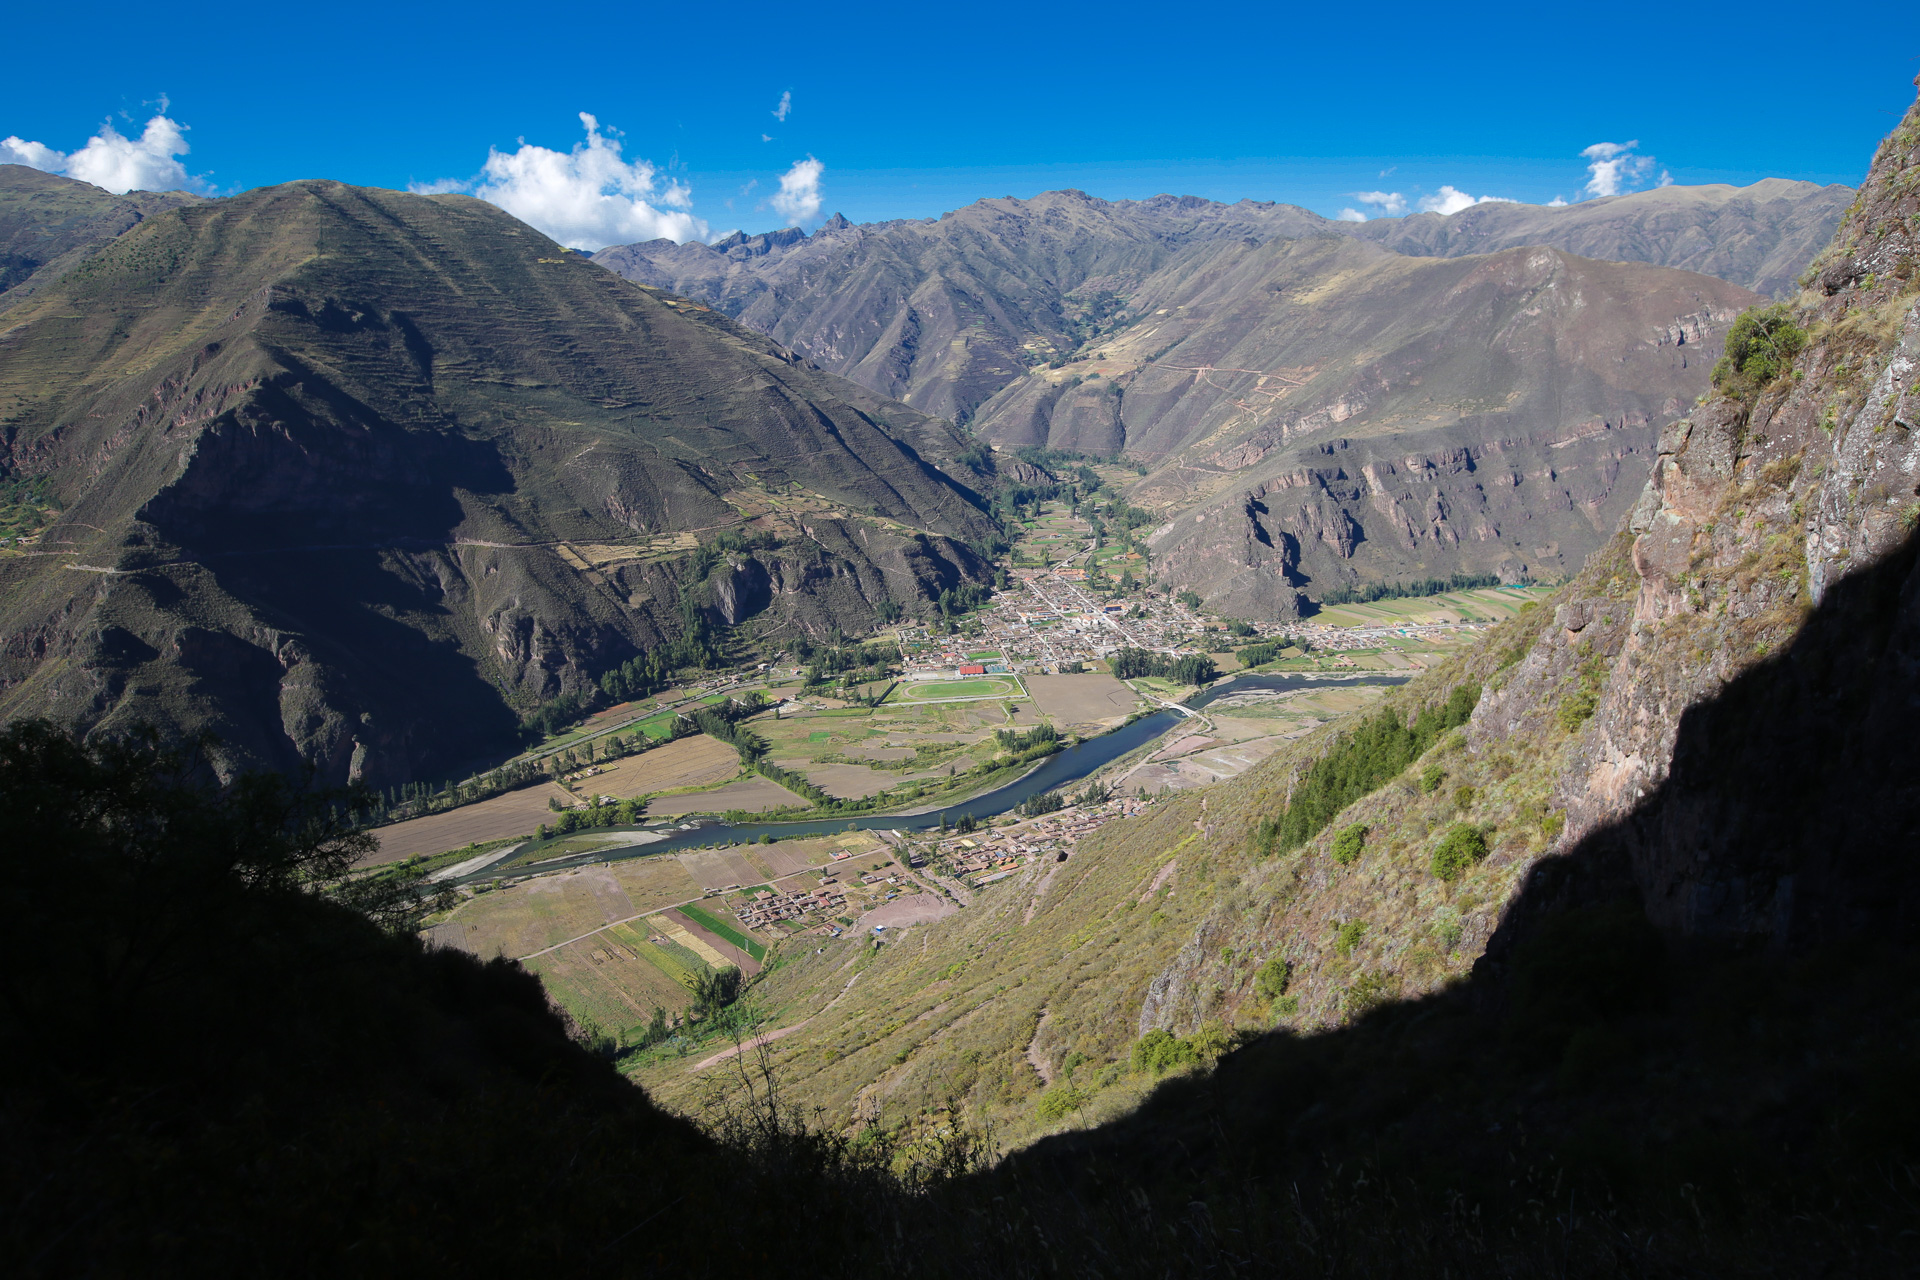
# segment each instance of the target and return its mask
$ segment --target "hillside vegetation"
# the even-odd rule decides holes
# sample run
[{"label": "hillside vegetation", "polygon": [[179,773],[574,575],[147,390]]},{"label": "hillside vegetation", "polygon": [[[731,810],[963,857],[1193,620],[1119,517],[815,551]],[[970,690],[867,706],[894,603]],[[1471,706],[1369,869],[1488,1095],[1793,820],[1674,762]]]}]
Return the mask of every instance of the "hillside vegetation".
[{"label": "hillside vegetation", "polygon": [[950,427],[815,369],[714,312],[617,279],[482,201],[365,190],[317,180],[195,203],[144,220],[8,316],[0,340],[0,471],[35,484],[59,515],[25,549],[0,554],[0,712],[118,728],[143,720],[187,732],[216,729],[232,766],[317,763],[324,778],[386,785],[446,775],[517,743],[517,721],[553,700],[594,690],[604,674],[650,652],[674,656],[742,623],[818,638],[871,626],[877,605],[919,608],[986,569],[972,548],[994,530],[977,492],[944,472],[967,444]]}]

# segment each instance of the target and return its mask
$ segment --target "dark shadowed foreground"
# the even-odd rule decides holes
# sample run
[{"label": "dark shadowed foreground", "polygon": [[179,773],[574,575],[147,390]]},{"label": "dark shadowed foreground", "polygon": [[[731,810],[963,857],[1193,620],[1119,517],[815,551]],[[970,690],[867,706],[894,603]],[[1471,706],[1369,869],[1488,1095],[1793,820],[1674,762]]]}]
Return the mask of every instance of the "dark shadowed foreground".
[{"label": "dark shadowed foreground", "polygon": [[[15,725],[0,743],[0,825],[8,832],[1,1170],[6,1261],[12,1273],[389,1273],[405,1268],[710,1273],[799,1264],[810,1274],[1037,1275],[1901,1274],[1920,1264],[1920,1102],[1915,1099],[1914,767],[1907,709],[1919,697],[1912,543],[1829,591],[1794,643],[1685,717],[1673,776],[1633,812],[1537,870],[1471,981],[1318,1037],[1267,1037],[1162,1088],[1140,1112],[1114,1126],[1053,1139],[984,1169],[978,1134],[902,1152],[880,1135],[822,1136],[763,1100],[710,1135],[663,1113],[573,1038],[534,980],[514,965],[424,949],[393,904],[351,897],[339,875],[358,847],[325,803],[255,778],[219,791],[181,756],[138,743],[74,745],[41,726]],[[1644,909],[1650,852],[1690,838],[1735,874],[1795,868],[1804,902],[1795,929],[1674,944]]]}]

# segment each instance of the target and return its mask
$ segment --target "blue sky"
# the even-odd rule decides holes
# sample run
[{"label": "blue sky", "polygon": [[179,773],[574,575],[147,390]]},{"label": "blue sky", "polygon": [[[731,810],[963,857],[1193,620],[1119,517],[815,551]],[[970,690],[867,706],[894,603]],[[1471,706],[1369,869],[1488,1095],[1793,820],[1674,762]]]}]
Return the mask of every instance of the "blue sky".
[{"label": "blue sky", "polygon": [[[1363,204],[1354,193],[1438,201],[1442,189],[1540,202],[1580,198],[1593,180],[1585,148],[1634,141],[1620,189],[1659,181],[1744,183],[1767,176],[1857,183],[1876,144],[1911,102],[1920,60],[1920,3],[1848,5],[1845,38],[1810,6],[1709,1],[1692,5],[930,6],[852,4],[727,7],[456,5],[95,5],[84,13],[43,4],[9,18],[14,57],[0,97],[0,137],[39,144],[77,174],[120,173],[103,147],[69,161],[105,123],[134,139],[160,109],[186,132],[178,169],[218,193],[310,176],[381,186],[475,184],[493,149],[507,158],[482,183],[501,199],[604,238],[608,212],[575,208],[582,181],[652,215],[619,218],[614,232],[657,226],[675,235],[812,223],[837,210],[856,220],[933,215],[977,198],[1075,186],[1112,199],[1172,193],[1290,201],[1330,216],[1395,209],[1389,199]],[[568,158],[588,137],[579,113],[594,115],[603,141],[587,161]]]}]

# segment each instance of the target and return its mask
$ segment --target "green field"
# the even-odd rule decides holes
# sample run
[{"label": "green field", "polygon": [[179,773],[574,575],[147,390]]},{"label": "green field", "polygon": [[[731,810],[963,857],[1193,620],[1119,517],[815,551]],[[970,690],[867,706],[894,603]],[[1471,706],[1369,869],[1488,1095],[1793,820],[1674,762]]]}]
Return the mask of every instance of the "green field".
[{"label": "green field", "polygon": [[916,683],[902,683],[888,701],[893,702],[919,702],[948,699],[1009,697],[1023,698],[1027,695],[1017,680],[1011,677],[988,677],[953,681],[932,681]]},{"label": "green field", "polygon": [[764,961],[766,948],[752,938],[743,933],[736,927],[722,921],[698,907],[688,904],[677,908],[681,913],[723,938],[750,955],[757,961]]}]

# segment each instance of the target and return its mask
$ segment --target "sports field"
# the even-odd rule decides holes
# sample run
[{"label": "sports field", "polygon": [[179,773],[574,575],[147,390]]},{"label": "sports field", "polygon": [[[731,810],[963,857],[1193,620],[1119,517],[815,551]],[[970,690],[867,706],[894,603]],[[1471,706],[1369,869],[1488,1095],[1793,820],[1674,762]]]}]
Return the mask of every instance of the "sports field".
[{"label": "sports field", "polygon": [[987,677],[947,681],[901,682],[887,701],[902,703],[981,698],[1023,698],[1027,696],[1017,677],[1010,676]]}]

